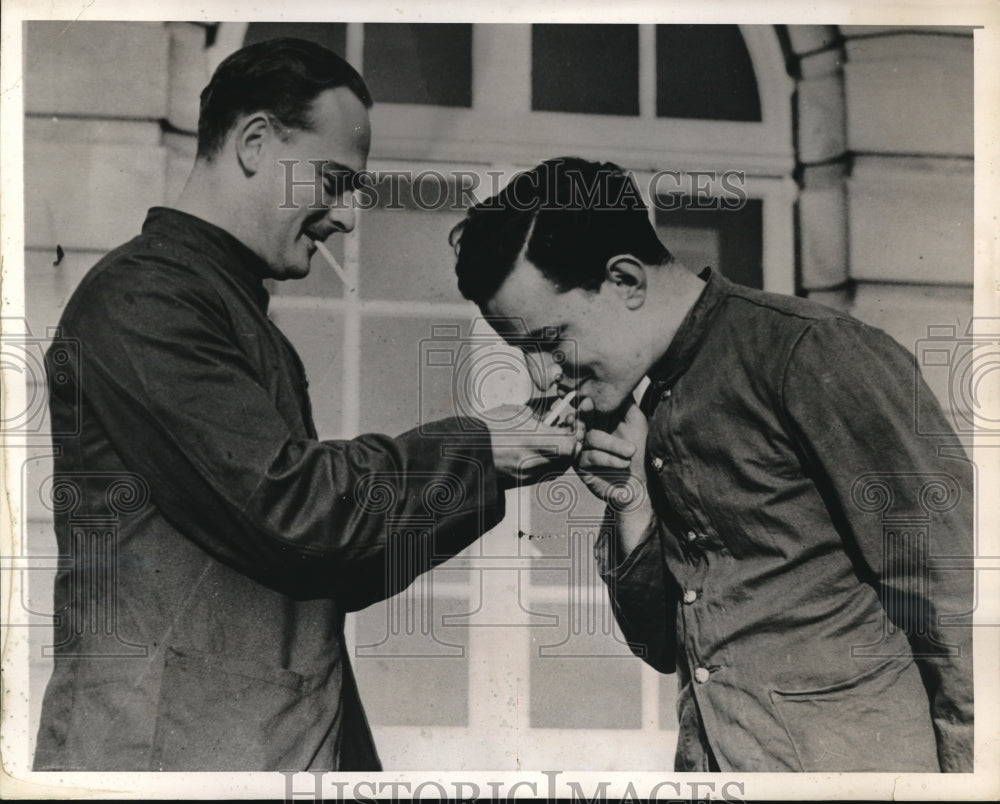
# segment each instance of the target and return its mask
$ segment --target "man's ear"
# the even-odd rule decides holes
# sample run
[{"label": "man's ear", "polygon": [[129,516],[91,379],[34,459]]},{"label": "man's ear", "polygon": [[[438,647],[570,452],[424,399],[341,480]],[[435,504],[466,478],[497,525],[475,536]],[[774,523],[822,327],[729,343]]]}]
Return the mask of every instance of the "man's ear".
[{"label": "man's ear", "polygon": [[267,114],[263,112],[256,112],[241,118],[238,122],[234,132],[236,155],[245,175],[249,177],[257,173],[261,166],[264,146],[267,140],[275,134],[270,120]]},{"label": "man's ear", "polygon": [[630,254],[620,254],[609,259],[606,264],[606,280],[614,291],[625,303],[627,308],[631,310],[639,309],[645,303],[648,287],[647,269],[644,263]]}]

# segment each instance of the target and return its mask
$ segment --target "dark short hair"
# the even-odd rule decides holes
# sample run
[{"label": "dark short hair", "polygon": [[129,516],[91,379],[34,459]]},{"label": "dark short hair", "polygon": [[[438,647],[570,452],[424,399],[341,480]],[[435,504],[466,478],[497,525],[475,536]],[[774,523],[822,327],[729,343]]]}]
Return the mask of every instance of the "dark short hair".
[{"label": "dark short hair", "polygon": [[325,90],[344,86],[351,90],[366,107],[371,108],[373,101],[364,80],[352,66],[332,51],[316,43],[296,38],[277,38],[260,42],[243,48],[226,58],[218,67],[200,97],[197,157],[210,159],[218,153],[240,115],[261,111],[269,113],[285,128],[310,130],[312,126],[312,105],[318,95]]},{"label": "dark short hair", "polygon": [[607,261],[616,254],[629,253],[649,265],[666,264],[674,259],[658,238],[632,176],[611,162],[597,163],[574,157],[561,157],[545,161],[531,170],[518,174],[500,193],[468,209],[467,216],[451,232],[449,239],[457,254],[456,273],[461,294],[481,306],[491,299],[510,273],[527,240],[526,257],[561,292],[575,288],[597,290],[605,279]]}]

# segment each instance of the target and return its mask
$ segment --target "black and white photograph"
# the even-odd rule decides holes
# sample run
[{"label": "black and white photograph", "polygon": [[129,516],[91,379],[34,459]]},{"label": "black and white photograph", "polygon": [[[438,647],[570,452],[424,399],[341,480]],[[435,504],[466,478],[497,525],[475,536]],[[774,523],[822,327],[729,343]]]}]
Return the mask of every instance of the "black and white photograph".
[{"label": "black and white photograph", "polygon": [[405,800],[749,801],[766,799],[995,800],[1000,796],[1000,520],[995,497],[1000,484],[1000,7],[996,3],[644,4],[283,3],[272,8],[179,2],[160,5],[5,2],[2,35],[2,265],[0,443],[3,447],[1,796],[5,798],[264,798],[288,801]]}]

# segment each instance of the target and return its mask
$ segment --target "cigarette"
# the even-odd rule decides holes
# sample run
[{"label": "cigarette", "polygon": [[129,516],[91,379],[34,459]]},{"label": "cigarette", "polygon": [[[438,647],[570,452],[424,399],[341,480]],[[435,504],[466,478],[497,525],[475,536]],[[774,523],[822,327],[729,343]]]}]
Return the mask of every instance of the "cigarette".
[{"label": "cigarette", "polygon": [[313,242],[317,249],[327,262],[334,270],[347,288],[352,291],[355,289],[350,285],[346,274],[344,270],[339,264],[333,255],[322,241],[314,240]]},{"label": "cigarette", "polygon": [[550,426],[554,424],[570,406],[570,404],[576,395],[576,390],[572,390],[564,397],[557,402],[543,420],[544,426]]}]

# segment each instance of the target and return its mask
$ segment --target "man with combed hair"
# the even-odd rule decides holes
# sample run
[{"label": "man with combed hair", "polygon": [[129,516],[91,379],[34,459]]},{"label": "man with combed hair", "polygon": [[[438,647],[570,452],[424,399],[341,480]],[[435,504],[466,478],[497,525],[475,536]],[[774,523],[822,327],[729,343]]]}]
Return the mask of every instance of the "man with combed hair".
[{"label": "man with combed hair", "polygon": [[[538,388],[577,393],[579,416],[592,418],[576,468],[589,489],[609,503],[609,521],[595,547],[618,621],[634,652],[662,673],[677,673],[679,733],[674,766],[677,771],[971,771],[973,762],[972,575],[973,471],[957,437],[926,437],[915,432],[916,409],[936,434],[953,432],[909,353],[885,333],[810,301],[740,287],[712,269],[696,274],[677,261],[659,241],[632,178],[615,165],[561,157],[517,176],[500,194],[471,209],[453,233],[459,287],[515,344],[525,330],[548,344],[527,357]],[[882,513],[919,524],[900,532],[884,525]],[[645,376],[651,381],[639,407],[631,395]]]},{"label": "man with combed hair", "polygon": [[[374,771],[381,768],[354,681],[344,634],[344,615],[406,588],[418,574],[456,554],[503,517],[505,488],[536,479],[553,466],[567,467],[577,439],[572,428],[544,427],[529,410],[511,406],[480,419],[455,417],[395,438],[370,434],[346,441],[320,441],[313,424],[303,368],[293,348],[268,318],[265,280],[305,277],[318,242],[354,227],[351,191],[366,165],[370,138],[368,89],[352,67],[324,47],[286,38],[247,47],[223,61],[202,95],[196,164],[175,208],[151,208],[140,235],[103,258],[82,281],[63,313],[60,338],[48,352],[53,432],[77,434],[57,437],[53,497],[62,567],[55,580],[55,667],[44,698],[35,762],[37,770],[319,770]],[[311,168],[322,171],[321,188],[300,181],[289,204],[286,168],[291,163],[300,177]],[[432,522],[418,532],[395,533],[392,522]],[[76,344],[79,364],[61,360]],[[519,430],[502,427],[501,421],[520,422],[530,437]]]}]

